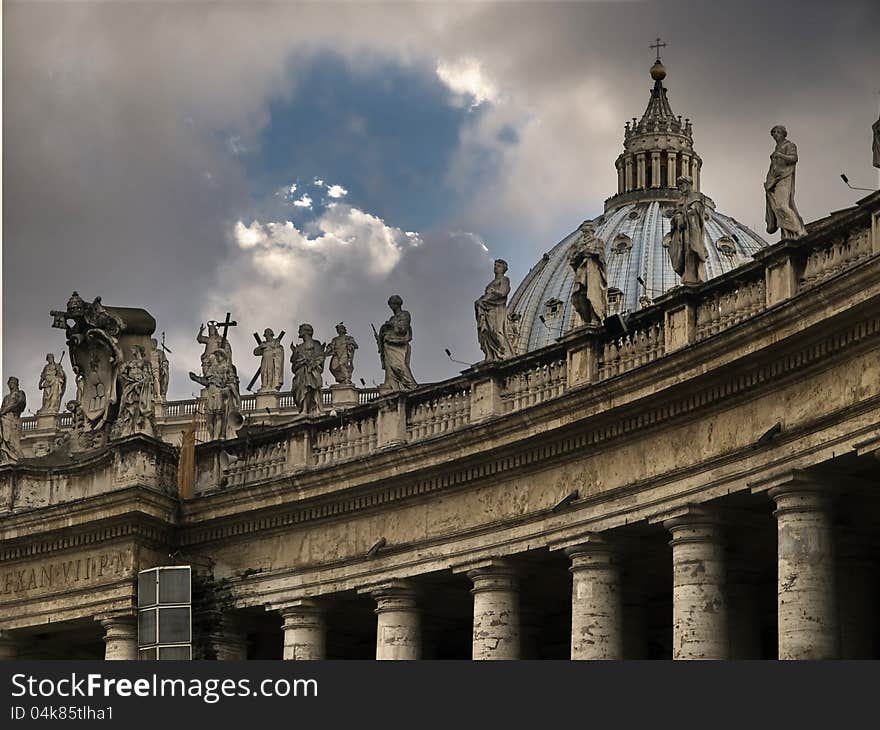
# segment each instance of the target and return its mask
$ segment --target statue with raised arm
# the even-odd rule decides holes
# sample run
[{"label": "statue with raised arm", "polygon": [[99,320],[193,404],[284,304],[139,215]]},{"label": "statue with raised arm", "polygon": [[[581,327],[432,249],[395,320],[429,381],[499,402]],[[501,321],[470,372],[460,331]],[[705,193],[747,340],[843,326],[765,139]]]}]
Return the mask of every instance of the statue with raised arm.
[{"label": "statue with raised arm", "polygon": [[767,232],[772,234],[779,230],[782,239],[791,239],[798,238],[806,234],[804,224],[795,204],[795,170],[798,158],[796,145],[787,139],[787,129],[781,125],[777,125],[772,128],[770,134],[777,144],[770,158],[770,165],[764,185],[766,196],[766,212],[765,216]]},{"label": "statue with raised arm", "polygon": [[671,235],[668,249],[673,270],[679,275],[682,284],[697,284],[706,280],[705,263],[708,256],[704,238],[705,201],[701,193],[693,189],[691,177],[681,176],[676,180],[679,193],[671,219]]},{"label": "statue with raised arm", "polygon": [[511,288],[510,281],[506,274],[508,266],[504,260],[499,259],[494,262],[494,278],[486,287],[483,295],[476,300],[474,305],[479,345],[484,354],[484,362],[496,361],[511,357],[514,353],[510,338],[507,300]]},{"label": "statue with raised arm", "polygon": [[23,455],[21,448],[21,415],[26,407],[26,397],[24,392],[20,390],[18,378],[13,376],[7,380],[9,392],[3,399],[0,405],[0,464],[16,463]]},{"label": "statue with raised arm", "polygon": [[207,375],[207,368],[215,351],[222,350],[225,352],[227,363],[232,364],[232,351],[231,346],[228,340],[219,334],[216,322],[211,321],[207,323],[208,334],[204,335],[205,327],[205,323],[201,324],[196,340],[199,343],[204,345],[204,350],[201,356],[203,375]]},{"label": "statue with raised arm", "polygon": [[355,351],[358,347],[357,343],[353,337],[347,333],[347,329],[341,321],[336,327],[337,336],[328,343],[327,350],[331,357],[329,365],[329,369],[338,384],[350,385],[352,381],[353,369],[353,360]]},{"label": "statue with raised arm", "polygon": [[283,366],[284,350],[281,341],[285,333],[282,331],[277,338],[271,328],[265,328],[263,335],[264,339],[260,341],[259,334],[253,333],[258,344],[252,354],[261,358],[259,371],[261,385],[259,393],[279,392],[283,384]]},{"label": "statue with raised arm", "polygon": [[414,389],[418,386],[410,368],[412,332],[410,313],[403,309],[403,299],[398,295],[393,295],[388,299],[388,304],[392,311],[392,315],[380,328],[376,336],[382,367],[385,372],[385,381],[378,387],[381,394]]},{"label": "statue with raised arm", "polygon": [[116,438],[128,436],[137,433],[144,433],[154,437],[155,431],[153,404],[155,383],[153,369],[142,345],[136,344],[131,347],[131,357],[122,364],[119,370],[118,377],[120,391],[119,408],[112,435]]},{"label": "statue with raised arm", "polygon": [[313,338],[314,330],[310,324],[305,323],[299,326],[298,334],[302,342],[298,344],[291,343],[292,354],[290,359],[293,372],[293,396],[300,413],[311,415],[321,413],[321,392],[323,385],[323,373],[326,354],[324,345]]},{"label": "statue with raised arm", "polygon": [[206,424],[210,440],[221,440],[235,438],[238,428],[242,425],[241,402],[237,372],[227,356],[225,349],[220,348],[213,351],[204,364],[208,373],[200,376],[193,372],[189,373],[190,378],[204,387],[202,398],[204,405]]},{"label": "statue with raised arm", "polygon": [[596,236],[594,223],[586,221],[579,226],[580,237],[569,253],[569,264],[574,273],[574,284],[571,296],[572,305],[579,316],[582,324],[603,324],[607,314],[607,280],[604,242]]},{"label": "statue with raised arm", "polygon": [[46,355],[46,364],[42,370],[38,386],[42,393],[42,407],[37,411],[37,415],[53,415],[58,414],[66,387],[67,376],[64,369],[60,362],[56,362],[54,354],[50,353]]}]

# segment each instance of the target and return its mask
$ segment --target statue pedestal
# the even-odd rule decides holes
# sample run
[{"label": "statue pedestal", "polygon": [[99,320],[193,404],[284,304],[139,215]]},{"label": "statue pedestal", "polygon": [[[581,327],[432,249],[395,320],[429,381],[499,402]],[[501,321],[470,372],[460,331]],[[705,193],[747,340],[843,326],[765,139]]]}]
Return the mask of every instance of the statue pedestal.
[{"label": "statue pedestal", "polygon": [[261,413],[265,413],[267,409],[271,411],[275,411],[279,410],[280,393],[276,391],[270,391],[266,392],[260,391],[256,394],[256,410]]},{"label": "statue pedestal", "polygon": [[58,414],[48,413],[43,413],[37,412],[37,420],[36,431],[49,431],[53,432],[57,430],[58,418]]},{"label": "statue pedestal", "polygon": [[567,387],[572,388],[595,382],[598,377],[598,365],[601,345],[598,339],[604,331],[604,327],[594,324],[580,326],[571,330],[558,340],[566,344],[567,374]]},{"label": "statue pedestal", "polygon": [[331,408],[350,408],[358,405],[358,393],[356,387],[352,384],[334,384],[330,386],[331,400]]}]

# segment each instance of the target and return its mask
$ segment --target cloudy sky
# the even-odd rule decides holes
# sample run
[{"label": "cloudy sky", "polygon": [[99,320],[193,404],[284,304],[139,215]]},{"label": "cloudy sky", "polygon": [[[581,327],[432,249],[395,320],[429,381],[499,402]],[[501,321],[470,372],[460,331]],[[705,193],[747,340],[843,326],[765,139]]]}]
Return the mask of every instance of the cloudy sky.
[{"label": "cloudy sky", "polygon": [[286,329],[288,345],[300,322],[311,322],[324,341],[342,319],[360,343],[355,378],[381,380],[369,324],[385,321],[389,294],[400,293],[414,320],[413,371],[422,382],[447,378],[461,369],[442,352],[448,346],[459,360],[478,360],[471,304],[491,277],[491,258],[505,257],[516,284],[538,257],[585,218],[597,215],[617,185],[614,167],[625,120],[643,114],[650,88],[651,42],[658,32],[668,44],[663,56],[672,108],[694,122],[695,147],[704,160],[703,187],[720,209],[759,231],[763,231],[763,181],[772,144],[768,128],[783,122],[799,148],[798,205],[808,221],[851,204],[860,196],[844,187],[838,175],[845,170],[854,185],[877,186],[870,160],[870,126],[878,115],[880,2],[448,3],[250,3],[6,2],[3,9],[3,373],[20,375],[33,411],[40,405],[36,382],[46,352],[63,350],[63,332],[51,329],[48,311],[64,305],[72,289],[110,305],[145,307],[154,315],[172,353],[171,397],[189,397],[195,388],[185,373],[197,367],[200,347],[193,341],[200,322],[231,312],[241,325],[230,336],[244,383],[257,366],[251,332]]}]

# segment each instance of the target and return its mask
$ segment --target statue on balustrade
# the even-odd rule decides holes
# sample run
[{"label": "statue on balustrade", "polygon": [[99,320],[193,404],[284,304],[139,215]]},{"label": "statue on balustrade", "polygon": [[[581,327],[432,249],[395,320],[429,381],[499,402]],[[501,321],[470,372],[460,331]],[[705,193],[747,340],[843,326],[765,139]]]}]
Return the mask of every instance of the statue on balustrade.
[{"label": "statue on balustrade", "polygon": [[303,341],[299,344],[291,343],[292,354],[290,359],[293,372],[293,397],[300,413],[311,415],[321,413],[321,392],[323,385],[323,375],[326,352],[324,345],[313,338],[314,330],[310,324],[305,323],[299,326],[298,335]]},{"label": "statue on balustrade", "polygon": [[9,393],[4,397],[0,406],[0,464],[16,463],[23,455],[21,449],[21,415],[26,407],[26,397],[24,392],[20,390],[18,378],[12,376],[8,380]]},{"label": "statue on balustrade", "polygon": [[154,410],[153,406],[154,390],[154,373],[143,346],[135,344],[131,348],[131,357],[123,363],[119,370],[118,377],[120,390],[119,409],[112,431],[112,437],[117,438],[125,437],[137,433],[144,433],[151,436],[155,436]]},{"label": "statue on balustrade", "polygon": [[327,346],[327,350],[331,357],[329,365],[329,369],[338,384],[350,385],[352,382],[354,353],[358,346],[354,338],[347,333],[347,329],[341,321],[336,327],[337,336],[333,338]]},{"label": "statue on balustrade", "polygon": [[233,360],[231,345],[226,337],[221,335],[218,330],[217,323],[212,321],[207,323],[208,334],[204,335],[205,327],[204,322],[200,326],[199,333],[196,339],[197,342],[204,345],[204,350],[201,356],[203,375],[207,376],[207,371],[212,361],[212,356],[216,351],[220,350],[224,351],[226,362],[231,365]]},{"label": "statue on balustrade", "polygon": [[798,157],[796,145],[787,139],[787,129],[781,125],[777,125],[772,128],[770,134],[777,144],[770,158],[770,165],[764,185],[766,196],[766,224],[767,232],[772,234],[779,230],[782,239],[791,239],[800,237],[806,234],[803,221],[796,207],[794,199],[795,191],[795,170]]},{"label": "statue on balustrade", "polygon": [[679,275],[682,284],[697,284],[706,280],[705,263],[708,255],[704,238],[705,202],[703,195],[693,189],[691,177],[682,176],[677,179],[679,194],[671,219],[671,235],[668,248],[673,270]]},{"label": "statue on balustrade", "polygon": [[503,260],[499,259],[494,262],[494,278],[486,287],[483,295],[476,300],[474,305],[479,345],[484,354],[484,361],[489,362],[501,360],[512,357],[514,353],[510,338],[507,301],[511,288],[510,281],[506,274],[509,265]]},{"label": "statue on balustrade", "polygon": [[377,334],[374,330],[380,356],[381,366],[385,373],[385,380],[379,387],[380,393],[384,394],[414,389],[418,386],[410,368],[412,332],[410,312],[403,309],[403,299],[398,295],[393,295],[388,299],[388,304],[392,311],[392,315],[380,328]]},{"label": "statue on balustrade", "polygon": [[585,220],[579,228],[580,237],[571,250],[569,256],[569,264],[574,273],[574,282],[571,298],[572,304],[583,325],[602,325],[607,315],[607,280],[604,242],[596,236],[594,223]]},{"label": "statue on balustrade", "polygon": [[221,347],[213,351],[203,363],[206,373],[200,376],[193,372],[188,373],[190,378],[204,387],[202,398],[207,428],[210,440],[234,439],[243,422],[241,411],[241,402],[237,372],[230,360],[225,349]]},{"label": "statue on balustrade", "polygon": [[46,355],[46,364],[41,373],[38,387],[42,392],[42,407],[37,411],[37,415],[54,415],[58,413],[66,386],[67,380],[66,372],[60,362],[56,362],[54,354],[50,353]]},{"label": "statue on balustrade", "polygon": [[151,338],[150,343],[150,361],[153,377],[153,399],[160,402],[166,401],[170,372],[169,362],[164,350],[164,344],[160,346],[156,338]]},{"label": "statue on balustrade", "polygon": [[278,392],[283,384],[283,369],[284,349],[281,341],[284,336],[284,330],[276,338],[271,328],[265,328],[263,335],[265,339],[261,340],[255,331],[254,336],[257,342],[257,346],[252,353],[261,358],[259,374],[261,385],[259,393],[269,393]]}]

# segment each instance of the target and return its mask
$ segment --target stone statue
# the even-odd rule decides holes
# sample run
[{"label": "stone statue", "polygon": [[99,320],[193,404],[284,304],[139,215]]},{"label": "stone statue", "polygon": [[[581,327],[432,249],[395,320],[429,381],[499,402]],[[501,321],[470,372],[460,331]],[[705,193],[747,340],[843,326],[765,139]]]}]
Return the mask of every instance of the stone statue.
[{"label": "stone statue", "polygon": [[164,351],[155,338],[151,338],[150,343],[151,348],[150,353],[150,362],[152,370],[153,382],[153,400],[162,401],[166,400],[170,373],[169,363]]},{"label": "stone statue", "polygon": [[21,449],[21,415],[26,407],[26,397],[24,392],[20,390],[18,378],[11,376],[8,380],[9,393],[4,397],[0,406],[0,464],[16,463],[23,455]]},{"label": "stone statue", "polygon": [[785,126],[777,125],[772,128],[770,134],[777,144],[770,158],[770,165],[764,185],[766,194],[766,224],[767,232],[772,234],[779,230],[782,239],[791,239],[800,237],[806,234],[803,221],[795,205],[795,169],[798,158],[796,145],[787,139],[787,132]]},{"label": "stone statue", "polygon": [[671,219],[671,235],[668,249],[673,269],[681,279],[681,284],[695,284],[705,281],[705,262],[708,256],[704,239],[705,202],[701,193],[693,190],[691,177],[681,176],[676,180],[679,193]]},{"label": "stone statue", "polygon": [[313,338],[314,330],[310,324],[305,323],[299,326],[298,335],[303,342],[299,344],[291,343],[292,354],[290,360],[293,372],[293,396],[300,413],[311,415],[321,413],[321,392],[323,385],[323,375],[326,353],[324,345]]},{"label": "stone statue", "polygon": [[204,403],[206,424],[210,440],[220,440],[234,438],[243,421],[241,414],[241,402],[238,376],[235,368],[230,361],[225,349],[221,347],[213,351],[203,363],[206,373],[200,376],[193,372],[188,373],[190,378],[205,388],[202,397]]},{"label": "stone statue", "polygon": [[594,223],[586,220],[580,227],[580,237],[571,250],[569,256],[569,264],[574,273],[574,285],[571,297],[572,305],[580,317],[582,324],[602,324],[607,316],[607,284],[605,250],[605,243],[596,236]]},{"label": "stone statue", "polygon": [[284,330],[276,338],[271,328],[265,328],[263,335],[264,339],[260,341],[259,334],[253,333],[258,345],[252,353],[261,358],[259,374],[261,383],[260,392],[265,393],[278,392],[283,384],[283,366],[284,350],[281,340],[284,336]]},{"label": "stone statue", "polygon": [[347,329],[341,321],[336,327],[337,336],[332,339],[326,348],[331,357],[329,367],[330,371],[338,384],[350,385],[352,381],[354,353],[358,346],[354,338],[347,334]]},{"label": "stone statue", "polygon": [[393,314],[380,328],[379,332],[375,333],[382,367],[385,372],[385,381],[378,387],[381,394],[413,389],[418,386],[410,368],[412,331],[410,313],[402,308],[403,300],[399,295],[392,295],[387,302]]},{"label": "stone statue", "polygon": [[880,117],[872,126],[873,136],[873,142],[872,146],[873,154],[873,166],[879,168],[880,168]]},{"label": "stone statue", "polygon": [[511,357],[514,353],[510,338],[507,299],[511,288],[510,281],[506,274],[509,265],[503,260],[499,259],[494,262],[494,278],[486,287],[483,295],[476,300],[474,304],[478,341],[486,362],[496,361]]},{"label": "stone statue", "polygon": [[151,436],[155,435],[155,430],[153,402],[155,383],[153,368],[147,357],[143,346],[136,344],[131,347],[131,357],[120,366],[118,377],[120,390],[119,409],[112,433],[113,438],[129,436],[135,433],[145,433]]},{"label": "stone statue", "polygon": [[208,330],[208,334],[204,336],[205,325],[203,322],[200,326],[199,333],[196,339],[197,342],[204,345],[204,350],[201,356],[203,375],[207,376],[207,370],[212,361],[211,358],[214,352],[222,349],[225,353],[227,363],[232,364],[232,352],[231,345],[227,339],[219,334],[217,326],[215,322],[208,322],[207,326]]},{"label": "stone statue", "polygon": [[54,415],[58,413],[61,405],[61,401],[66,388],[67,377],[64,369],[60,362],[56,362],[54,354],[50,353],[46,355],[46,364],[42,370],[39,382],[39,387],[42,392],[42,407],[37,411],[37,415]]}]

